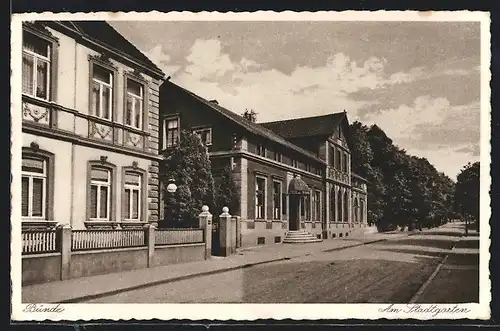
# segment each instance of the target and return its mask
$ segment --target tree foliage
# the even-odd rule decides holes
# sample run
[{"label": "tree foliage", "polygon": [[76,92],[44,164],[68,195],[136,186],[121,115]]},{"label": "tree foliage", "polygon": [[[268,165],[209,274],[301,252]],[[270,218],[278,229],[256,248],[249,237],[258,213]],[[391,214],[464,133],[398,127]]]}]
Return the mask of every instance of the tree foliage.
[{"label": "tree foliage", "polygon": [[433,165],[425,158],[420,158],[410,155],[404,150],[395,145],[382,129],[376,125],[368,127],[358,122],[353,122],[350,126],[351,152],[353,171],[369,180],[368,201],[368,222],[377,224],[381,231],[394,229],[398,226],[402,227],[425,226],[430,227],[438,225],[453,217],[454,194],[455,184],[449,177],[437,171]]},{"label": "tree foliage", "polygon": [[244,118],[250,121],[255,123],[257,119],[257,113],[252,109],[246,109],[244,113],[242,115]]},{"label": "tree foliage", "polygon": [[[180,134],[180,139],[178,144],[173,148],[166,151],[164,155],[164,159],[160,162],[160,179],[165,189],[163,193],[165,198],[165,220],[159,223],[159,227],[188,227],[197,226],[198,222],[198,216],[203,205],[207,205],[212,209],[214,204],[214,181],[211,172],[211,166],[208,153],[205,147],[198,136],[188,131],[183,130]],[[174,180],[177,186],[177,191],[173,194],[165,191],[170,179]]]},{"label": "tree foliage", "polygon": [[236,184],[231,167],[229,166],[224,167],[219,175],[214,178],[215,186],[215,210],[220,213],[225,206],[229,208],[229,214],[235,215],[239,213],[239,205],[240,203],[237,184]]},{"label": "tree foliage", "polygon": [[479,220],[480,175],[480,163],[478,162],[472,163],[474,164],[469,163],[465,166],[463,168],[457,177],[457,183],[455,189],[455,198],[457,210],[462,216],[472,218],[477,221]]}]

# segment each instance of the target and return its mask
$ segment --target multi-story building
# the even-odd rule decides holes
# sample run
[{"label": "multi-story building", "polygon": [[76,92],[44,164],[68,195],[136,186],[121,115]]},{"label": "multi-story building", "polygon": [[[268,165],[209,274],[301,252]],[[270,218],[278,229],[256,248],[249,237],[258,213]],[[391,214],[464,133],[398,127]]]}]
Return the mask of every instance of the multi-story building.
[{"label": "multi-story building", "polygon": [[258,124],[248,120],[220,106],[216,100],[207,100],[166,80],[160,88],[161,152],[178,144],[179,130],[184,129],[198,133],[209,151],[214,176],[225,166],[230,165],[239,188],[240,208],[229,213],[241,216],[242,246],[250,246],[266,243],[281,242],[289,231],[304,230],[319,238],[345,237],[366,225],[366,180],[351,172],[347,114],[343,112],[324,116],[293,120]]},{"label": "multi-story building", "polygon": [[23,22],[22,81],[22,162],[22,228],[37,227],[50,227],[56,224],[69,224],[74,228],[142,226],[145,222],[156,222],[158,218],[159,87],[164,76],[161,70],[106,22],[78,21]]}]

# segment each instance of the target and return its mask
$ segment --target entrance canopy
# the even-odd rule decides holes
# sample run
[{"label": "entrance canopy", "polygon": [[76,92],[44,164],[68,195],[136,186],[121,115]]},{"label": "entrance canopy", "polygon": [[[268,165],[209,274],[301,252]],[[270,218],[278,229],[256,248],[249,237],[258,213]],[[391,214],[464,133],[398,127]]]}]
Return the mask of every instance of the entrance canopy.
[{"label": "entrance canopy", "polygon": [[306,183],[302,180],[300,175],[294,175],[294,178],[290,181],[288,189],[288,194],[293,195],[309,195],[310,193],[310,189]]}]

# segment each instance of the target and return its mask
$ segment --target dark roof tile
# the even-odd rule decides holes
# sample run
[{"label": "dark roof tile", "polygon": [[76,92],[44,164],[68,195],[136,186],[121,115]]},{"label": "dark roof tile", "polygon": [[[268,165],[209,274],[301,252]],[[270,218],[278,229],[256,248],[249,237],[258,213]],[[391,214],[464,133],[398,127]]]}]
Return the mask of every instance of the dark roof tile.
[{"label": "dark roof tile", "polygon": [[103,43],[135,59],[150,69],[162,75],[164,75],[163,71],[129,41],[117,31],[108,23],[104,21],[59,21],[59,23],[73,30],[76,28],[78,31],[97,41],[98,42]]},{"label": "dark roof tile", "polygon": [[311,137],[312,136],[324,136],[333,134],[336,127],[345,114],[345,111],[331,114],[319,116],[278,121],[262,123],[259,124],[275,132],[285,138]]},{"label": "dark roof tile", "polygon": [[187,93],[196,99],[234,122],[253,134],[264,137],[281,145],[291,149],[303,155],[320,163],[325,164],[325,161],[314,154],[288,141],[281,136],[257,123],[252,122],[237,114],[222,107],[217,103],[209,101],[169,81],[166,83]]}]

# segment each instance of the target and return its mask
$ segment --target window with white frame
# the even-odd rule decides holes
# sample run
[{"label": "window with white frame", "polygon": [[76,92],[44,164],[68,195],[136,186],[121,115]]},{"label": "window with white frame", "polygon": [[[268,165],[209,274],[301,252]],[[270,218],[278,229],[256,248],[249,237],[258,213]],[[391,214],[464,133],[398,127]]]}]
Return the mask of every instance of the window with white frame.
[{"label": "window with white frame", "polygon": [[22,93],[28,95],[46,100],[49,100],[50,73],[51,43],[32,34],[27,32],[23,32],[22,72]]},{"label": "window with white frame", "polygon": [[90,219],[95,220],[106,221],[110,220],[110,214],[111,208],[110,204],[111,200],[111,171],[105,168],[93,166],[91,168],[90,197]]},{"label": "window with white frame", "polygon": [[23,156],[22,163],[22,217],[27,218],[46,219],[47,188],[47,164],[45,160],[36,158]]},{"label": "window with white frame", "polygon": [[97,64],[93,64],[92,71],[91,103],[91,111],[92,115],[108,120],[112,120],[113,104],[113,72]]},{"label": "window with white frame", "polygon": [[201,141],[204,144],[202,145],[208,146],[212,145],[212,130],[210,127],[207,127],[203,128],[198,128],[193,130],[193,132],[199,136]]},{"label": "window with white frame", "polygon": [[133,220],[137,221],[141,219],[141,195],[142,177],[140,174],[133,172],[129,172],[125,172],[124,187],[124,219],[133,221]]},{"label": "window with white frame", "polygon": [[142,129],[143,112],[144,98],[144,85],[132,79],[127,78],[126,99],[126,105],[125,124],[133,127],[138,129]]},{"label": "window with white frame", "polygon": [[273,181],[273,219],[276,220],[280,220],[281,218],[282,210],[281,212],[282,206],[282,200],[281,202],[282,196],[282,183],[279,181]]},{"label": "window with white frame", "polygon": [[258,219],[265,219],[266,197],[266,179],[263,177],[256,177],[255,192],[255,218]]},{"label": "window with white frame", "polygon": [[179,119],[177,118],[170,118],[165,120],[164,125],[164,148],[166,148],[173,147],[177,145],[179,140]]}]

